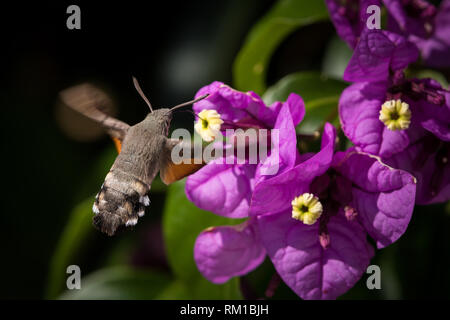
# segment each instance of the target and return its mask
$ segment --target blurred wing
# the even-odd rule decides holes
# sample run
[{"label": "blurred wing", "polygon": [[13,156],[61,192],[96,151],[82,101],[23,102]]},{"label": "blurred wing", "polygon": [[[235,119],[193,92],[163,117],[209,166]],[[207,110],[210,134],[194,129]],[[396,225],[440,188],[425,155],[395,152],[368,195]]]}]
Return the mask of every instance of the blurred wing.
[{"label": "blurred wing", "polygon": [[[194,155],[193,145],[191,143],[185,144],[179,140],[171,139],[167,139],[165,153],[162,159],[160,167],[160,176],[162,181],[167,185],[179,180],[189,175],[194,173],[203,167],[206,164],[200,159],[195,160]],[[179,153],[177,150],[176,154],[177,154],[188,163],[183,163],[175,164],[172,160],[171,154],[176,145],[179,149]]]},{"label": "blurred wing", "polygon": [[90,84],[85,83],[64,90],[60,92],[60,97],[64,104],[65,104],[74,110],[101,124],[112,137],[122,141],[126,134],[129,127],[129,125],[105,113],[103,110],[107,109],[112,103],[111,99],[105,92]]}]

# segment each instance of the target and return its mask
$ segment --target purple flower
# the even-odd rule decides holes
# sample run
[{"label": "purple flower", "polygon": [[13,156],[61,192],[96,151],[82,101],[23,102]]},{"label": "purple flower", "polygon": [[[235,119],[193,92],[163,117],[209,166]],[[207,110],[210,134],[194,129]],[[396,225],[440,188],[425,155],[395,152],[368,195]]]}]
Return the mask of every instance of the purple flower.
[{"label": "purple flower", "polygon": [[366,23],[370,15],[366,13],[368,6],[384,4],[388,12],[388,21],[387,30],[403,36],[419,48],[426,65],[434,67],[445,67],[450,65],[450,61],[448,57],[450,53],[450,38],[447,36],[450,31],[450,0],[444,0],[438,9],[433,5],[424,0],[350,0],[346,1],[332,0],[326,0],[326,2],[330,16],[339,36],[353,49],[357,46],[359,38],[363,36],[364,31],[367,31]]},{"label": "purple flower", "polygon": [[321,152],[299,156],[295,166],[256,184],[250,208],[251,218],[239,226],[213,228],[205,231],[197,238],[194,256],[199,269],[205,277],[216,283],[226,282],[230,277],[246,274],[260,264],[267,252],[281,278],[303,299],[333,299],[344,293],[356,283],[366,269],[374,251],[365,238],[368,232],[377,242],[378,247],[383,247],[397,240],[405,230],[409,222],[414,204],[415,188],[414,178],[406,172],[388,167],[372,156],[351,150],[334,154],[336,133],[332,125],[325,124]]},{"label": "purple flower", "polygon": [[385,163],[410,172],[419,179],[416,203],[423,204],[443,201],[450,199],[447,161],[449,157],[450,121],[450,93],[432,79],[405,79],[403,69],[417,58],[417,51],[402,37],[387,31],[373,30],[364,31],[344,74],[344,79],[356,82],[344,90],[339,101],[339,112],[342,129],[346,135],[355,145],[358,150],[380,156]]},{"label": "purple flower", "polygon": [[437,11],[434,5],[431,4],[425,0],[383,0],[384,3],[388,11],[391,23],[395,23],[395,27],[402,33],[419,37],[426,38],[433,34],[435,24],[434,21]]},{"label": "purple flower", "polygon": [[[343,76],[347,81],[358,81],[345,89],[341,96],[339,104],[339,114],[343,131],[359,150],[380,156],[384,162],[412,173],[418,178],[418,189],[416,203],[423,204],[444,201],[450,198],[448,173],[449,169],[446,165],[449,157],[450,123],[450,93],[432,79],[404,79],[403,69],[415,58],[415,51],[407,49],[408,45],[398,36],[385,31],[372,30],[364,32]],[[388,39],[398,39],[399,46],[394,46],[395,40],[389,45]],[[369,50],[372,37],[377,39],[373,45],[374,50]],[[432,144],[435,149],[429,149]]]},{"label": "purple flower", "polygon": [[367,8],[371,5],[380,5],[380,0],[351,0],[347,1],[335,0],[325,0],[330,16],[332,22],[335,27],[338,34],[352,49],[356,47],[357,42],[362,31],[366,26],[366,22],[369,16],[367,13]]},{"label": "purple flower", "polygon": [[[215,110],[220,114],[226,128],[252,128],[279,129],[279,137],[278,153],[281,163],[280,171],[293,167],[297,158],[295,126],[301,121],[304,115],[304,103],[300,96],[292,93],[285,103],[276,102],[270,106],[266,106],[259,96],[252,92],[239,92],[219,82],[215,82],[199,90],[197,97],[209,92],[209,97],[194,105],[194,110],[197,114],[203,110]],[[257,267],[264,259],[266,254],[259,237],[259,230],[254,219],[249,219],[242,224],[235,226],[222,226],[209,228],[201,233],[196,240],[194,251],[194,258],[201,273],[209,280],[215,283],[222,283],[235,276],[243,275]],[[253,164],[228,164],[221,161],[213,161],[188,178],[186,184],[186,192],[188,199],[201,208],[229,218],[244,218],[249,217],[249,207],[255,181],[265,179],[260,173],[265,163]]]},{"label": "purple flower", "polygon": [[438,9],[432,4],[424,0],[383,0],[389,14],[388,19],[388,29],[404,35],[411,41],[416,44],[419,48],[426,65],[434,67],[443,67],[450,66],[450,61],[448,58],[450,54],[450,39],[448,35],[450,31],[450,0],[443,0]]},{"label": "purple flower", "polygon": [[[297,155],[295,126],[301,121],[304,115],[304,104],[302,98],[295,94],[291,94],[285,103],[276,102],[267,107],[259,96],[252,92],[243,92],[237,91],[220,82],[214,82],[198,91],[197,97],[209,92],[209,97],[195,104],[193,108],[196,114],[204,110],[216,110],[224,122],[222,128],[246,129],[250,128],[261,129],[279,129],[279,143],[276,147],[278,152],[274,156],[279,155],[279,166],[281,171],[293,166]],[[268,160],[262,163],[254,164],[247,163],[237,165],[235,160],[230,164],[223,163],[222,159],[213,161],[188,178],[186,182],[186,194],[189,200],[196,204],[199,208],[210,211],[220,215],[232,218],[242,218],[247,217],[252,192],[255,181],[255,172],[260,171],[263,166],[267,166],[271,159],[269,154]]]},{"label": "purple flower", "polygon": [[[415,188],[414,178],[404,171],[392,169],[382,163],[376,158],[351,149],[345,152],[339,152],[333,155],[335,131],[331,125],[327,124],[324,130],[321,152],[311,156],[293,168],[257,185],[252,198],[251,212],[258,217],[258,223],[263,244],[275,267],[283,280],[303,299],[333,299],[344,293],[356,283],[366,269],[373,254],[373,250],[366,240],[366,231],[375,239],[379,248],[386,246],[397,240],[405,231],[410,219],[414,204]],[[308,225],[296,219],[292,199],[305,194],[314,195],[320,202],[323,211],[315,223]],[[305,202],[300,210],[311,210]]]}]

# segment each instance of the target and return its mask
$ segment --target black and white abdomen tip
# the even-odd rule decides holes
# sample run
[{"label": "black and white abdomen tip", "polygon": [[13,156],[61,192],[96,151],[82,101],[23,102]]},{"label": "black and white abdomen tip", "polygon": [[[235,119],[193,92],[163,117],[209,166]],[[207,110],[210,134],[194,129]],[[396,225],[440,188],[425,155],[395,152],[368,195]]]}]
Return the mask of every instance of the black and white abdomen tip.
[{"label": "black and white abdomen tip", "polygon": [[150,200],[147,194],[143,196],[129,188],[124,189],[130,192],[123,192],[117,191],[115,188],[109,187],[105,184],[101,189],[97,195],[92,209],[95,214],[93,221],[94,226],[101,231],[110,235],[114,235],[118,228],[121,226],[127,227],[136,225],[140,217],[144,216],[145,212],[145,207],[149,206]]}]

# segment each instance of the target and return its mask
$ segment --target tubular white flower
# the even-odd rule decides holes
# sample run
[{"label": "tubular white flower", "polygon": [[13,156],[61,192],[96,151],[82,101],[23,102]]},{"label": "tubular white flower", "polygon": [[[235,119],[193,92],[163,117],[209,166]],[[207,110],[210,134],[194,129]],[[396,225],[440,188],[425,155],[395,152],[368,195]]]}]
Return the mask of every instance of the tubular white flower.
[{"label": "tubular white flower", "polygon": [[220,131],[221,125],[223,122],[220,117],[220,114],[215,110],[203,109],[198,115],[198,119],[194,126],[194,128],[199,135],[201,136],[204,141],[209,142],[213,141],[217,136],[221,134]]}]

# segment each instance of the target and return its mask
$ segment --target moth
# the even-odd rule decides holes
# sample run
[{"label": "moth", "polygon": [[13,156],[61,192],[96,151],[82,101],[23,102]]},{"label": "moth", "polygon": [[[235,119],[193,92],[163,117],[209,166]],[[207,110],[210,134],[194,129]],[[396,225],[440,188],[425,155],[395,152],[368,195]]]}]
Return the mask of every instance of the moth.
[{"label": "moth", "polygon": [[68,106],[102,125],[113,139],[119,152],[96,197],[93,206],[94,215],[93,220],[93,226],[110,236],[115,234],[119,227],[136,225],[140,217],[144,216],[145,208],[151,203],[148,196],[152,182],[159,171],[162,182],[166,184],[172,183],[200,169],[205,164],[194,163],[194,160],[189,163],[174,164],[171,160],[171,150],[182,141],[168,138],[168,133],[173,111],[178,108],[192,104],[207,97],[208,95],[172,107],[153,110],[152,106],[140,87],[138,82],[133,76],[133,81],[136,89],[151,110],[144,120],[132,126],[107,114],[103,111],[113,102],[106,93],[91,84],[86,83],[63,90],[60,94],[61,101]]}]

